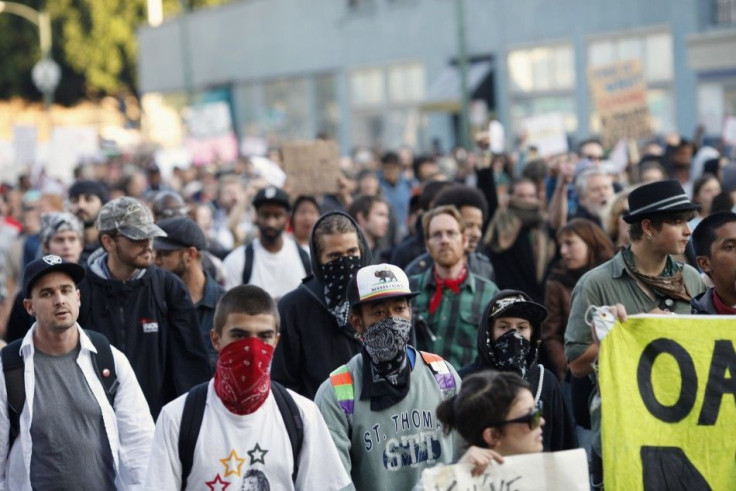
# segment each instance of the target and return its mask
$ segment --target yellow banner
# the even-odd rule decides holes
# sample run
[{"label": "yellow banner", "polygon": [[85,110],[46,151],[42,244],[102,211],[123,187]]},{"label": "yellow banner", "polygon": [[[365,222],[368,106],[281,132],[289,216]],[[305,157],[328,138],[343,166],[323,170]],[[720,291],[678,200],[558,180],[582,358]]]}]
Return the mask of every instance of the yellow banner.
[{"label": "yellow banner", "polygon": [[709,316],[643,316],[629,318],[626,323],[616,325],[603,341],[599,355],[599,380],[601,393],[602,433],[605,485],[606,490],[703,490],[736,490],[736,354],[733,347],[736,342],[736,318]]}]

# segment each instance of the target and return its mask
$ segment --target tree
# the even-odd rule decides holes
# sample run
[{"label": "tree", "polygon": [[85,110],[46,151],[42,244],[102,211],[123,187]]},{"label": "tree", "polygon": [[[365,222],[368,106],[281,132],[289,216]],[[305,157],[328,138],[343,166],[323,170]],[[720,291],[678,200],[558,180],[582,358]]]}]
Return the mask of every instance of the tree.
[{"label": "tree", "polygon": [[[62,68],[62,78],[54,99],[61,104],[72,104],[83,98],[95,98],[105,95],[116,95],[136,92],[136,73],[137,51],[136,30],[146,22],[146,0],[22,0],[18,1],[36,9],[47,8],[52,19],[53,41],[53,58]],[[24,19],[11,15],[0,15],[0,98],[5,99],[16,96],[32,100],[41,100],[42,96],[33,85],[30,74],[32,66],[40,59],[38,35],[34,26]],[[183,5],[176,0],[163,0],[165,17],[180,13]],[[228,0],[190,0],[189,7],[193,9],[222,4]]]}]

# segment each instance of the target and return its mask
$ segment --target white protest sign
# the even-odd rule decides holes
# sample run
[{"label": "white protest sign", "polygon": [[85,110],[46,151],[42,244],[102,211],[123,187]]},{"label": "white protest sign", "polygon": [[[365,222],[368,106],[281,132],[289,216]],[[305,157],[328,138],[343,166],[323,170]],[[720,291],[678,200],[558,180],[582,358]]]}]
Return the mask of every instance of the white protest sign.
[{"label": "white protest sign", "polygon": [[492,153],[499,154],[504,152],[505,144],[505,134],[503,125],[497,120],[492,120],[489,125],[490,149]]},{"label": "white protest sign", "polygon": [[430,468],[422,473],[421,482],[424,490],[442,491],[512,490],[521,491],[555,490],[576,491],[589,491],[588,467],[586,454],[583,448],[565,451],[528,454],[505,457],[503,464],[490,464],[485,473],[478,476],[471,476],[471,464],[460,464]]},{"label": "white protest sign", "polygon": [[549,113],[526,118],[522,121],[522,125],[527,133],[527,139],[529,144],[537,147],[539,155],[543,157],[566,153],[568,150],[568,144],[563,115],[556,113]]},{"label": "white protest sign", "polygon": [[724,126],[722,136],[724,141],[731,144],[736,145],[736,116],[728,116],[724,122]]}]

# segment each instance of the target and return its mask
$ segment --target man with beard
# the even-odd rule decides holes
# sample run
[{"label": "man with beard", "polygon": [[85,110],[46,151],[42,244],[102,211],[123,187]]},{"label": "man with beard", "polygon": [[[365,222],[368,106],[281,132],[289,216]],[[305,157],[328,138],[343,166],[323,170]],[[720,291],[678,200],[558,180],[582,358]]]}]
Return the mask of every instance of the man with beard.
[{"label": "man with beard", "polygon": [[262,288],[277,299],[298,286],[303,278],[309,274],[309,255],[285,232],[290,208],[289,198],[286,192],[273,186],[259,190],[252,203],[256,211],[256,224],[260,234],[249,246],[241,246],[233,250],[224,260],[226,275],[225,287],[229,289],[240,284],[252,284]]},{"label": "man with beard", "polygon": [[[434,206],[454,205],[462,216],[465,227],[465,235],[469,241],[466,250],[466,259],[469,270],[480,277],[493,281],[495,277],[493,267],[489,259],[479,248],[483,227],[488,211],[487,199],[479,189],[464,185],[456,184],[441,191],[433,202]],[[409,263],[404,269],[408,276],[422,273],[433,266],[433,261],[430,254],[426,252]]]},{"label": "man with beard", "polygon": [[417,295],[410,287],[408,278],[400,268],[387,264],[362,267],[348,286],[348,300],[351,308],[350,323],[365,341],[362,350],[345,365],[337,368],[319,388],[315,401],[325,419],[345,469],[351,474],[356,490],[380,489],[409,490],[418,482],[423,469],[437,464],[455,462],[460,455],[461,437],[444,433],[437,423],[436,410],[439,403],[454,396],[460,385],[460,380],[453,367],[437,355],[418,351],[409,344],[412,322],[411,298]]},{"label": "man with beard", "polygon": [[607,204],[610,202],[614,194],[614,190],[611,176],[601,169],[593,168],[584,171],[578,176],[575,182],[575,186],[578,197],[578,206],[574,214],[569,218],[585,218],[595,222],[598,225],[602,227],[602,216]]},{"label": "man with beard", "polygon": [[510,200],[506,207],[499,207],[489,225],[484,238],[484,243],[487,249],[496,274],[496,282],[500,288],[524,291],[536,302],[544,303],[544,278],[548,264],[554,255],[555,245],[554,239],[550,235],[543,208],[543,203],[538,199],[537,187],[534,182],[525,177],[512,181]]},{"label": "man with beard", "polygon": [[347,214],[340,212],[330,212],[321,216],[315,224],[310,239],[311,261],[314,274],[305,279],[298,287],[281,298],[278,304],[281,321],[281,340],[274,354],[273,379],[307,398],[313,398],[319,386],[335,368],[345,363],[360,351],[362,345],[358,334],[349,323],[349,305],[346,295],[346,289],[350,280],[358,269],[371,263],[371,253],[363,234],[356,222]]},{"label": "man with beard", "polygon": [[207,243],[203,232],[195,222],[187,217],[174,217],[161,220],[157,224],[168,236],[154,239],[154,248],[156,255],[155,263],[158,267],[176,274],[185,284],[194,304],[204,345],[207,349],[210,366],[213,372],[218,358],[217,352],[210,342],[210,333],[212,329],[215,310],[218,301],[225,291],[203,267],[203,259]]},{"label": "man with beard", "polygon": [[104,253],[100,254],[88,264],[88,273],[79,288],[85,301],[80,312],[80,324],[105,334],[112,344],[129,357],[155,419],[163,405],[189,390],[193,386],[208,379],[211,374],[193,305],[185,285],[177,276],[153,265],[154,256],[152,242],[154,238],[166,236],[165,232],[153,223],[150,210],[134,198],[124,197],[108,202],[100,211],[97,224]]},{"label": "man with beard", "polygon": [[80,264],[86,264],[89,257],[100,246],[98,238],[98,231],[96,225],[98,215],[103,205],[109,201],[109,193],[105,186],[101,182],[92,180],[78,180],[69,189],[69,211],[82,221],[84,228],[84,248],[80,260]]},{"label": "man with beard", "polygon": [[[220,354],[214,378],[164,407],[157,421],[146,487],[151,490],[216,488],[252,489],[251,484],[259,483],[255,489],[291,490],[301,489],[338,490],[350,485],[349,477],[340,464],[335,447],[330,443],[328,430],[322,417],[313,402],[290,391],[271,381],[270,373],[271,359],[279,340],[279,316],[273,299],[266,291],[254,285],[241,285],[230,290],[218,301],[211,338],[212,345]],[[299,430],[289,427],[296,419],[302,424]]]},{"label": "man with beard", "polygon": [[498,287],[492,282],[476,275],[467,267],[466,254],[468,239],[465,233],[465,223],[455,206],[441,206],[431,210],[423,215],[423,227],[427,249],[435,265],[423,273],[411,277],[412,289],[420,293],[414,304],[414,317],[421,317],[421,322],[417,322],[417,343],[420,348],[435,352],[446,358],[453,366],[462,366],[471,361],[475,354],[475,339],[482,308],[498,291]]}]

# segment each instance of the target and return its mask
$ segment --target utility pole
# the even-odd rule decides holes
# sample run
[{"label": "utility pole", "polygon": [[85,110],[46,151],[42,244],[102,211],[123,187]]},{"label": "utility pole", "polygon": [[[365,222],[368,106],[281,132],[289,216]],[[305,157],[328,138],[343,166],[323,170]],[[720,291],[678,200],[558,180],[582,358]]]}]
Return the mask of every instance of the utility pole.
[{"label": "utility pole", "polygon": [[466,29],[464,0],[455,0],[456,10],[458,50],[458,65],[460,77],[460,103],[461,108],[459,130],[460,128],[459,143],[465,148],[470,150],[469,105],[469,97],[467,85],[468,73],[468,66],[466,40]]}]

